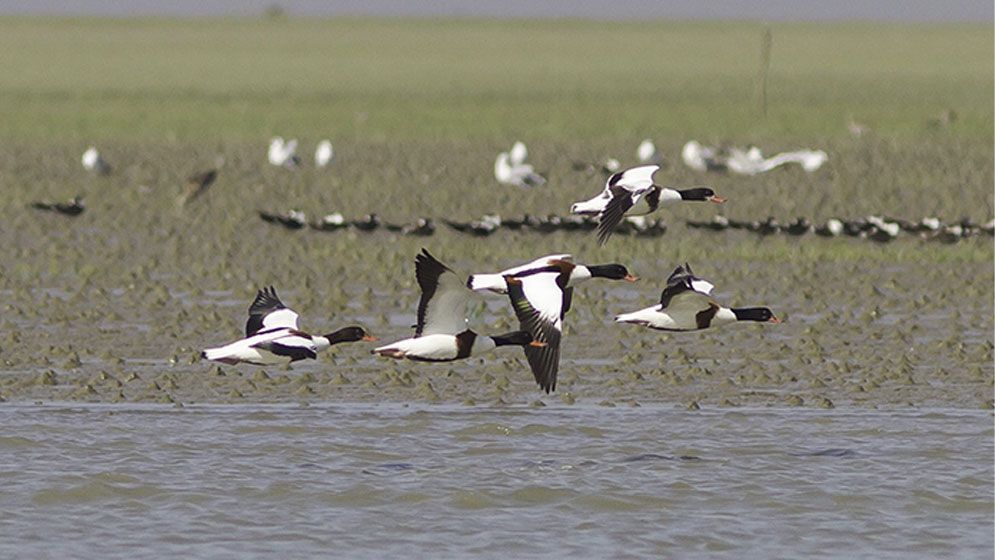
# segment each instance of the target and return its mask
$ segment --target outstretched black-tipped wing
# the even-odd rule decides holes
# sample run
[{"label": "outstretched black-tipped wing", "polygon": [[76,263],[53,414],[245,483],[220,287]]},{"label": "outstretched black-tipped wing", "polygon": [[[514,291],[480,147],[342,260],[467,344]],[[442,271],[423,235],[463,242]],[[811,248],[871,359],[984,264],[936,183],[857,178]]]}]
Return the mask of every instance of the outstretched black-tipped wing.
[{"label": "outstretched black-tipped wing", "polygon": [[440,262],[423,248],[421,253],[416,256],[416,277],[421,293],[417,314],[416,337],[428,334],[458,334],[466,329],[466,304],[471,292],[452,270]]},{"label": "outstretched black-tipped wing", "polygon": [[[624,170],[611,176],[607,181],[606,189],[611,196],[610,201],[600,216],[598,228],[598,241],[600,245],[604,245],[614,229],[622,220],[625,214],[641,197],[654,189],[653,174],[659,169],[659,165],[645,165]],[[650,205],[652,210],[655,205]]]},{"label": "outstretched black-tipped wing", "polygon": [[246,337],[251,336],[264,329],[283,328],[298,329],[298,314],[286,307],[279,298],[273,286],[269,286],[259,291],[249,310],[249,318],[246,324]]},{"label": "outstretched black-tipped wing", "polygon": [[609,188],[611,197],[605,209],[599,216],[598,233],[598,241],[599,245],[604,245],[614,230],[622,220],[625,214],[634,204],[633,193],[624,187],[618,185],[614,185]]},{"label": "outstretched black-tipped wing", "polygon": [[530,334],[534,340],[546,344],[542,347],[525,346],[524,351],[537,383],[547,394],[555,389],[559,363],[562,328],[561,316],[562,294],[556,284],[554,275],[546,274],[529,276],[521,280],[510,276],[505,277],[508,287],[509,297],[520,324],[520,328]]},{"label": "outstretched black-tipped wing", "polygon": [[710,283],[694,275],[689,264],[686,263],[682,266],[678,266],[669,277],[667,287],[662,291],[660,303],[662,309],[666,309],[675,298],[687,296],[689,300],[693,299],[700,303],[710,301],[709,295],[714,286]]}]

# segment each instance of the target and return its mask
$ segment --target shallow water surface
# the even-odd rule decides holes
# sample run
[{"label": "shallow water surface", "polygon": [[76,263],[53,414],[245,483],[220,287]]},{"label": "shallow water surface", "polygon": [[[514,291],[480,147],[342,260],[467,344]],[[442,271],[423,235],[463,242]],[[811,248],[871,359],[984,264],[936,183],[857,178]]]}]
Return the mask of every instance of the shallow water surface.
[{"label": "shallow water surface", "polygon": [[685,411],[667,407],[476,407],[351,404],[302,407],[290,405],[210,405],[176,408],[153,405],[8,404],[0,408],[0,505],[0,557],[78,557],[133,558],[140,551],[160,557],[447,557],[756,557],[991,558],[993,549],[993,428],[990,412],[956,410],[871,411],[755,409]]}]

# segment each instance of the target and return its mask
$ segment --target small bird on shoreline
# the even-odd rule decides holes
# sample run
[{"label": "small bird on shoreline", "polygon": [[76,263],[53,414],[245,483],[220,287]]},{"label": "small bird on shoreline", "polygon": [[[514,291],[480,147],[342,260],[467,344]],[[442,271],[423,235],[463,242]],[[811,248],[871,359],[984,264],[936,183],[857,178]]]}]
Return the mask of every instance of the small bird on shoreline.
[{"label": "small bird on shoreline", "polygon": [[220,155],[217,159],[213,168],[193,174],[187,179],[186,188],[179,200],[181,206],[185,205],[194,199],[204,194],[214,183],[219,175],[220,169],[224,166],[225,158]]},{"label": "small bird on shoreline", "polygon": [[105,176],[110,174],[112,170],[111,166],[107,162],[102,156],[96,147],[90,146],[83,154],[81,158],[81,162],[84,168],[89,171],[101,176]]},{"label": "small bird on shoreline", "polygon": [[85,211],[85,206],[81,196],[76,196],[65,202],[47,202],[41,201],[32,203],[30,206],[36,209],[50,211],[72,217],[76,217]]},{"label": "small bird on shoreline", "polygon": [[497,156],[494,166],[494,176],[499,183],[513,185],[521,187],[533,187],[540,186],[546,183],[546,179],[541,175],[535,172],[534,167],[526,162],[528,151],[524,143],[516,140],[510,152],[502,152]]},{"label": "small bird on shoreline", "polygon": [[304,228],[307,224],[306,216],[303,211],[292,209],[285,213],[279,214],[263,211],[258,211],[259,217],[266,222],[280,225],[288,229],[295,230]]}]

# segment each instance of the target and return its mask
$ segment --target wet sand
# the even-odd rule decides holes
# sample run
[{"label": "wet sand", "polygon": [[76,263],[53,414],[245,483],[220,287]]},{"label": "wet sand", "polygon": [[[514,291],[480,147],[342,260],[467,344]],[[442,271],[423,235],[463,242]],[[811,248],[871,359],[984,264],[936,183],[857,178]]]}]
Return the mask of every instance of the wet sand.
[{"label": "wet sand", "polygon": [[[212,254],[202,237],[171,234],[162,224],[102,228],[100,212],[126,211],[103,208],[77,219],[33,214],[25,231],[4,232],[23,241],[17,261],[5,264],[0,396],[7,401],[48,401],[192,403],[299,402],[413,402],[475,405],[585,403],[619,407],[661,402],[676,407],[794,406],[823,408],[940,406],[973,409],[992,407],[992,266],[970,256],[990,249],[990,238],[971,239],[951,247],[936,247],[913,239],[873,248],[865,240],[756,239],[743,234],[726,235],[717,256],[670,253],[669,240],[680,239],[681,247],[717,246],[716,237],[675,226],[662,239],[614,238],[607,249],[595,250],[591,239],[581,234],[500,233],[483,241],[444,231],[424,240],[388,234],[286,232],[251,219],[242,225],[225,222],[209,225],[254,233],[253,242],[231,247],[229,254]],[[399,362],[371,356],[368,342],[337,346],[316,361],[297,362],[292,368],[220,365],[199,360],[199,351],[240,338],[248,304],[259,286],[275,283],[286,303],[301,314],[303,329],[320,333],[358,322],[385,342],[409,336],[418,296],[413,276],[413,256],[422,245],[459,271],[487,271],[580,244],[591,251],[573,251],[581,262],[623,262],[642,279],[634,285],[592,281],[578,288],[566,325],[559,382],[554,395],[540,393],[519,350],[502,348],[487,356],[449,364]],[[782,325],[744,324],[695,333],[664,333],[612,322],[613,315],[652,305],[673,265],[690,259],[697,273],[713,281],[719,302],[740,306],[767,305],[785,321]],[[515,328],[506,299],[482,299],[471,325],[480,333],[495,333]],[[934,262],[908,260],[915,251],[928,251]],[[969,260],[942,263],[942,252]],[[30,229],[46,232],[33,238]]]},{"label": "wet sand", "polygon": [[[463,235],[441,226],[434,236],[421,238],[385,232],[289,230],[263,223],[256,212],[300,207],[312,218],[338,211],[353,219],[374,211],[391,223],[408,223],[419,217],[470,219],[495,211],[505,216],[565,214],[571,203],[599,191],[602,180],[571,170],[568,157],[554,158],[546,189],[495,188],[489,175],[493,155],[486,146],[438,141],[342,146],[342,161],[324,172],[308,166],[294,172],[265,164],[257,145],[222,145],[227,162],[209,191],[182,207],[176,203],[205,146],[109,146],[106,152],[116,170],[108,178],[83,174],[73,145],[7,147],[0,157],[10,169],[9,196],[0,202],[0,237],[9,257],[1,260],[0,398],[10,401],[217,403],[272,402],[418,402],[474,405],[578,403],[626,406],[655,402],[685,408],[750,406],[991,408],[993,401],[993,243],[987,234],[946,245],[904,235],[887,245],[851,238],[757,236],[736,230],[717,234],[686,228],[684,219],[706,220],[720,211],[734,218],[853,217],[880,210],[912,220],[937,211],[947,221],[962,215],[986,221],[984,179],[991,183],[991,165],[976,148],[969,153],[981,166],[963,179],[966,199],[930,196],[929,177],[965,172],[940,156],[960,145],[955,138],[936,140],[937,168],[911,170],[922,179],[895,208],[887,192],[865,192],[857,144],[832,143],[828,166],[811,175],[795,168],[751,179],[696,173],[680,168],[661,171],[661,181],[711,185],[730,200],[725,205],[687,204],[657,212],[670,228],[659,238],[616,236],[599,248],[592,233],[500,232],[484,239]],[[385,342],[409,337],[418,298],[412,259],[423,246],[461,274],[499,270],[547,254],[567,251],[586,264],[621,262],[642,279],[636,285],[593,281],[578,288],[566,325],[558,390],[550,396],[539,392],[519,350],[505,349],[460,363],[424,364],[373,358],[366,343],[346,345],[292,368],[232,367],[199,361],[200,350],[240,338],[255,290],[271,284],[301,317],[301,328],[316,334],[359,323]],[[736,306],[770,306],[785,323],[735,325],[707,332],[667,334],[612,322],[613,315],[653,305],[673,267],[686,261],[715,285],[718,302]],[[470,325],[484,335],[517,328],[506,299],[482,299]],[[82,193],[87,211],[74,218],[29,209],[32,200],[66,198]],[[898,169],[910,154],[886,145],[874,156]],[[437,167],[442,154],[454,154],[444,168]]]}]

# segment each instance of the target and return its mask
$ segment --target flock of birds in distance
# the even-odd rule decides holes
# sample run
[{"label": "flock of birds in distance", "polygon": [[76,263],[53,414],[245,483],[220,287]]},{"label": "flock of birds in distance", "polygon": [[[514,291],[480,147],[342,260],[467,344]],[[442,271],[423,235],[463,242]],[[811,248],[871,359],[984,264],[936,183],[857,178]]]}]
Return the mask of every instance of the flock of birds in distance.
[{"label": "flock of birds in distance", "polygon": [[[622,264],[587,265],[575,262],[570,254],[553,254],[494,273],[474,273],[462,277],[424,249],[415,257],[415,275],[420,291],[414,336],[371,350],[374,355],[425,362],[449,362],[476,356],[502,346],[521,346],[538,386],[547,393],[555,390],[564,320],[571,307],[574,286],[593,278],[632,282],[638,279]],[[599,244],[604,245],[616,231],[659,232],[661,222],[649,222],[645,216],[665,206],[688,202],[726,203],[725,199],[706,186],[680,189],[655,184],[653,176],[665,161],[650,139],[640,143],[637,152],[641,165],[625,169],[613,158],[598,166],[576,161],[574,169],[593,175],[601,171],[608,177],[603,190],[592,198],[572,204],[569,218],[535,218],[527,216],[520,220],[503,220],[494,215],[469,223],[445,222],[454,229],[487,236],[499,227],[545,231],[567,230],[595,230]],[[299,329],[298,314],[285,306],[272,286],[260,290],[250,306],[244,338],[220,347],[203,350],[203,359],[229,364],[279,365],[317,357],[319,352],[339,343],[377,340],[360,326],[349,326],[324,335],[312,335]],[[666,331],[695,331],[743,321],[780,323],[767,307],[725,307],[710,296],[714,285],[694,274],[689,264],[683,264],[670,274],[657,304],[615,317],[615,321]],[[771,218],[764,222],[735,222],[720,215],[708,222],[688,222],[688,226],[713,230],[744,229],[764,235],[782,232],[796,236],[811,231],[827,236],[854,235],[887,242],[902,230],[942,239],[995,232],[995,221],[982,225],[965,222],[946,225],[931,217],[915,223],[872,216],[855,222],[834,219],[816,228],[803,218],[783,226]],[[692,169],[754,175],[794,162],[810,173],[820,168],[829,159],[823,150],[802,150],[765,157],[758,148],[713,148],[691,140],[682,149],[682,161]],[[469,328],[468,304],[473,296],[507,296],[519,327],[516,331],[495,335],[480,335]],[[547,181],[529,162],[525,144],[517,141],[509,151],[498,154],[493,171],[498,182],[523,187],[538,187]],[[296,169],[300,164],[296,140],[272,139],[267,158],[272,165]],[[203,194],[216,181],[223,159],[215,168],[191,176],[177,203],[184,205]],[[339,214],[332,214],[311,226],[327,231],[349,226],[369,232],[383,225],[374,214],[349,223]],[[85,210],[79,197],[66,203],[34,202],[34,207],[76,217]],[[93,146],[84,153],[81,161],[86,169],[101,175],[111,174],[111,167]],[[307,224],[304,214],[294,210],[284,216],[261,212],[262,218],[297,230]],[[315,167],[326,167],[335,158],[331,141],[322,140],[315,151]],[[389,229],[415,235],[430,235],[435,226],[424,218],[412,226],[383,226]]]},{"label": "flock of birds in distance", "polygon": [[[925,240],[950,244],[982,234],[995,235],[995,219],[981,225],[966,218],[953,222],[945,222],[936,217],[925,217],[917,221],[873,215],[851,219],[831,218],[817,225],[803,216],[785,223],[771,217],[761,220],[735,220],[718,213],[709,221],[686,220],[687,227],[708,231],[742,230],[762,236],[777,234],[799,236],[812,233],[824,237],[846,236],[881,242],[896,240],[902,232]],[[696,171],[756,175],[795,163],[808,172],[817,171],[828,159],[826,152],[819,150],[798,150],[765,157],[758,147],[739,148],[735,146],[713,147],[691,140],[681,150],[681,159],[686,166]],[[518,218],[503,217],[498,214],[486,214],[477,219],[462,221],[446,218],[440,219],[449,229],[472,236],[487,237],[502,230],[525,231],[541,233],[598,231],[601,238],[606,235],[598,213],[583,210],[591,205],[574,204],[569,215],[524,215]],[[302,210],[291,209],[283,212],[257,211],[262,221],[293,230],[308,228],[328,232],[350,229],[361,232],[383,230],[404,235],[431,236],[437,232],[437,222],[431,217],[417,218],[414,222],[402,224],[386,223],[375,212],[350,220],[337,211],[310,221]],[[494,177],[498,183],[528,188],[542,186],[547,181],[528,160],[528,150],[523,142],[515,142],[511,149],[498,155],[494,165]],[[664,220],[629,213],[611,227],[614,234],[655,237],[665,234],[668,228]],[[219,157],[212,168],[191,175],[176,202],[182,206],[201,196],[216,182],[225,158]],[[297,139],[286,140],[278,136],[270,141],[266,159],[271,165],[295,170],[302,165]],[[31,204],[33,208],[77,217],[87,209],[80,195],[65,201],[38,201]],[[609,158],[600,163],[574,161],[573,170],[592,176],[601,173],[610,178],[623,169],[618,159]],[[89,147],[82,156],[83,167],[97,175],[109,175],[113,169],[95,147]],[[637,160],[643,166],[665,166],[665,158],[649,138],[637,147]],[[332,142],[326,139],[317,144],[314,154],[314,167],[323,169],[331,164],[335,156]],[[651,203],[653,197],[636,197],[635,202]]]}]

